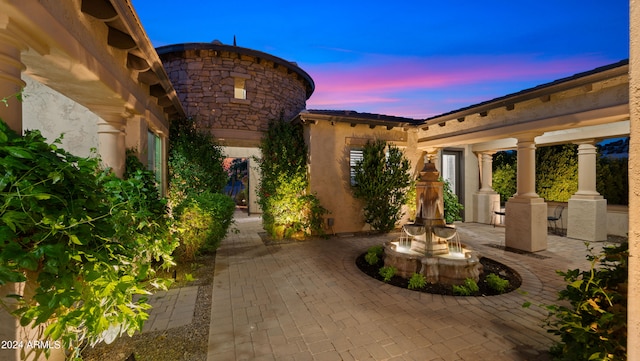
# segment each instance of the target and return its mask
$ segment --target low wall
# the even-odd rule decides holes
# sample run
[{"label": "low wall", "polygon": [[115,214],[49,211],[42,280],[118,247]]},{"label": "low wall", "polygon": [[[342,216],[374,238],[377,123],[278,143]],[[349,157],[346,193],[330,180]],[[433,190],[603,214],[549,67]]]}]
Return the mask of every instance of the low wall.
[{"label": "low wall", "polygon": [[[607,234],[628,237],[629,221],[629,217],[628,206],[618,205],[607,205]],[[553,216],[555,208],[559,205],[564,205],[565,207],[562,214],[562,228],[566,229],[568,222],[568,208],[567,203],[555,202],[547,202],[548,207],[547,211],[549,216]]]}]

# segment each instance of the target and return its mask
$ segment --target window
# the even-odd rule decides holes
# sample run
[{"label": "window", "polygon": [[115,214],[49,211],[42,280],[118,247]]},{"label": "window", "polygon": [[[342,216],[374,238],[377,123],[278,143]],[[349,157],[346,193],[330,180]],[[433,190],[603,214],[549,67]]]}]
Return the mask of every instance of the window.
[{"label": "window", "polygon": [[235,78],[234,79],[234,98],[237,99],[247,99],[246,95],[245,80],[247,79],[237,77]]},{"label": "window", "polygon": [[350,182],[352,186],[356,185],[355,178],[355,168],[357,163],[362,161],[363,159],[363,150],[361,149],[352,149],[351,148],[349,157],[350,159]]},{"label": "window", "polygon": [[162,140],[159,136],[152,132],[148,130],[147,156],[148,154],[147,164],[147,168],[152,171],[155,175],[156,180],[161,187],[162,183]]}]

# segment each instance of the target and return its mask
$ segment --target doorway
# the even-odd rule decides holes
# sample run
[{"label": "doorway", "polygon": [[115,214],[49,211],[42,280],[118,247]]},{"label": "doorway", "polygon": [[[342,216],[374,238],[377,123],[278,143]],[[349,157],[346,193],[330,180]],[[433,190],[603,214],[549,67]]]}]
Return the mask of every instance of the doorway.
[{"label": "doorway", "polygon": [[[441,167],[443,180],[449,183],[451,189],[458,198],[459,203],[464,204],[464,175],[463,152],[462,150],[445,149],[442,153],[442,163]],[[464,211],[460,211],[460,216],[464,222]]]}]

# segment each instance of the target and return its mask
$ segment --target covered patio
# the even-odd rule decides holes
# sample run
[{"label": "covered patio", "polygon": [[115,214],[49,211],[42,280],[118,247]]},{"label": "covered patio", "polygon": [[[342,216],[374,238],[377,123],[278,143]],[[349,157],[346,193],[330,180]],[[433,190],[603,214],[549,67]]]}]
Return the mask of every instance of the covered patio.
[{"label": "covered patio", "polygon": [[[505,244],[509,247],[532,252],[548,249],[547,218],[553,211],[536,192],[535,177],[535,152],[537,147],[572,143],[578,145],[579,181],[578,190],[568,202],[568,214],[567,237],[589,241],[601,241],[607,238],[607,202],[596,190],[596,143],[609,138],[629,136],[629,69],[628,60],[613,64],[498,98],[428,119],[419,127],[417,148],[422,151],[446,173],[459,173],[458,180],[464,183],[462,192],[466,210],[464,220],[489,224],[499,206],[499,196],[492,188],[492,155],[499,150],[517,150],[517,193],[505,204]],[[454,170],[446,169],[452,165],[442,159],[447,152],[459,152]]]}]

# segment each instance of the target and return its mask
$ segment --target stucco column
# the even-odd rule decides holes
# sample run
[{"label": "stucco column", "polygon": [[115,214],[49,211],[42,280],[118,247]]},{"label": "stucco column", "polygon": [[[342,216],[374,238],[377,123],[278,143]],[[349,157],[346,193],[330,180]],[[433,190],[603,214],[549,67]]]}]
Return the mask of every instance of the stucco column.
[{"label": "stucco column", "polygon": [[600,196],[596,189],[596,160],[597,150],[594,139],[589,141],[578,143],[578,166],[579,170],[578,189],[576,194],[590,196]]},{"label": "stucco column", "polygon": [[125,125],[125,119],[121,117],[114,117],[108,121],[101,118],[98,122],[98,152],[101,158],[104,167],[111,168],[115,175],[119,177],[123,176],[125,169],[126,154],[124,129]]},{"label": "stucco column", "polygon": [[535,142],[533,136],[529,136],[527,137],[518,139],[517,148],[517,190],[516,197],[523,198],[537,198],[538,196],[535,190]]},{"label": "stucco column", "polygon": [[25,67],[21,62],[21,47],[14,36],[6,29],[2,29],[2,25],[0,22],[0,100],[4,100],[0,105],[0,118],[19,134],[22,134],[22,105],[17,96],[26,85],[21,78],[21,74]]},{"label": "stucco column", "polygon": [[538,134],[528,133],[517,136],[517,194],[508,200],[505,209],[505,246],[532,252],[540,251],[547,248],[547,204],[535,193],[535,138]]},{"label": "stucco column", "polygon": [[478,157],[481,187],[473,196],[475,201],[473,209],[474,217],[474,221],[480,223],[491,224],[494,216],[494,211],[499,209],[500,205],[500,195],[492,189],[492,165],[494,152],[484,152],[477,155]]},{"label": "stucco column", "polygon": [[[25,67],[21,62],[21,45],[16,41],[16,37],[7,30],[9,20],[0,15],[0,101],[0,118],[12,129],[18,133],[22,134],[22,105],[16,96],[26,84],[21,79],[21,74]],[[26,328],[21,328],[16,317],[12,316],[5,308],[0,308],[0,340],[7,341],[22,340],[21,336],[25,334],[29,336],[33,336],[33,330]],[[15,300],[5,296],[12,294],[24,294],[26,283],[8,283],[0,286],[0,296],[3,302],[12,310],[18,307]],[[20,359],[20,349],[0,349],[0,359],[12,361]]]},{"label": "stucco column", "polygon": [[480,165],[481,173],[481,186],[480,191],[489,192],[493,192],[492,183],[492,168],[493,156],[494,152],[484,152],[478,155]]},{"label": "stucco column", "polygon": [[596,158],[597,152],[594,139],[578,143],[578,191],[568,200],[568,213],[567,236],[573,238],[589,241],[601,241],[607,239],[607,201],[596,191]]}]

